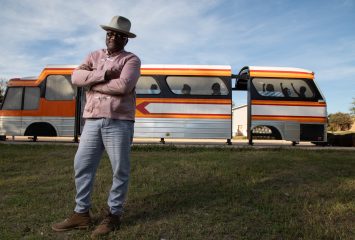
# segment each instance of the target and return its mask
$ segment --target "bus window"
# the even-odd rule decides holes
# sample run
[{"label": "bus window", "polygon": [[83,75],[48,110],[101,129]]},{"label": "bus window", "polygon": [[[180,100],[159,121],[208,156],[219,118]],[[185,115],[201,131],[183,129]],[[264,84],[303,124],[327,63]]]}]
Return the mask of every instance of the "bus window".
[{"label": "bus window", "polygon": [[21,110],[22,102],[22,96],[23,88],[13,87],[12,88],[8,88],[3,104],[2,109],[5,110]]},{"label": "bus window", "polygon": [[24,105],[24,110],[33,110],[38,109],[40,96],[40,88],[36,87],[27,87],[25,88]]},{"label": "bus window", "polygon": [[46,84],[46,89],[45,98],[49,100],[73,100],[75,97],[75,91],[73,86],[71,83],[70,76],[68,75],[50,75],[47,77]]},{"label": "bus window", "polygon": [[172,92],[179,95],[210,95],[208,96],[215,95],[228,95],[229,91],[223,80],[217,77],[206,77],[184,76],[167,76],[167,83]]},{"label": "bus window", "polygon": [[315,94],[311,87],[308,85],[307,80],[301,79],[288,79],[266,78],[253,78],[252,82],[258,94],[265,97],[290,98],[313,98]]},{"label": "bus window", "polygon": [[157,82],[153,77],[149,76],[141,76],[138,81],[136,87],[136,93],[139,94],[159,94],[161,91]]}]

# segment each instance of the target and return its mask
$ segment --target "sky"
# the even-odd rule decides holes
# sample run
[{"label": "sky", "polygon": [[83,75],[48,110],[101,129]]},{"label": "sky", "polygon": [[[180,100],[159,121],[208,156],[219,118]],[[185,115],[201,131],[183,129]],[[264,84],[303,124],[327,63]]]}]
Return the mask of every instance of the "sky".
[{"label": "sky", "polygon": [[[96,49],[105,48],[105,33],[99,25],[108,24],[114,15],[120,15],[129,18],[133,24],[131,30],[138,37],[131,40],[126,47],[127,51],[135,52],[141,59],[143,64],[185,64],[230,65],[236,75],[243,66],[275,66],[304,68],[315,72],[316,83],[323,93],[327,101],[328,113],[348,112],[355,95],[355,0],[206,0],[85,0],[73,0],[69,1],[57,0],[0,0],[0,79],[7,79],[16,77],[37,76],[47,64],[80,64],[88,53]],[[232,95],[235,105],[246,103],[246,94],[237,93]]]}]

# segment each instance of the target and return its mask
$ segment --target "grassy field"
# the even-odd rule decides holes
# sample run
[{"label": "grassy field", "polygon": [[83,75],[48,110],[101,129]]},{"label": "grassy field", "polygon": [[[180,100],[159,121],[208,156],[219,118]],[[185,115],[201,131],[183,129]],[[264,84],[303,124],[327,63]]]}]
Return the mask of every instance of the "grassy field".
[{"label": "grassy field", "polygon": [[[110,235],[106,239],[204,239],[355,239],[355,155],[353,151],[323,151],[292,149],[276,149],[270,150],[242,149],[153,147],[134,147],[132,154],[132,174],[128,199],[121,229]],[[52,223],[62,220],[72,212],[74,205],[73,158],[76,150],[76,146],[50,145],[14,145],[0,144],[0,239],[89,239],[90,231],[74,231],[63,233],[53,233],[50,227]],[[106,199],[111,180],[110,164],[106,155],[102,161],[96,178],[92,212],[96,216],[106,205]]]}]

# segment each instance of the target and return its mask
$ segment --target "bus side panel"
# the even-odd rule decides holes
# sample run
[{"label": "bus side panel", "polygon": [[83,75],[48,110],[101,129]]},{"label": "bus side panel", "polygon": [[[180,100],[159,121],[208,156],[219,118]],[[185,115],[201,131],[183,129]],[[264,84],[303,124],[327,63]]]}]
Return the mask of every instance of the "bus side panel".
[{"label": "bus side panel", "polygon": [[164,138],[196,138],[203,139],[201,138],[222,139],[231,139],[231,119],[194,119],[160,118],[137,118],[135,125],[135,137]]},{"label": "bus side panel", "polygon": [[171,138],[212,138],[231,139],[231,99],[186,99],[141,98],[137,98],[137,105],[135,131],[135,137],[148,137]]},{"label": "bus side panel", "polygon": [[[22,121],[22,117],[20,116],[6,116],[5,114],[1,116],[0,117],[0,135],[6,135],[13,136],[20,135],[24,134],[21,132]],[[6,112],[4,111],[6,110],[2,110],[2,113]]]},{"label": "bus side panel", "polygon": [[[271,126],[277,128],[280,132],[281,135],[284,140],[295,141],[325,141],[326,137],[324,133],[324,126],[326,126],[326,107],[325,103],[315,102],[276,101],[266,100],[252,100],[251,115],[251,124],[253,127],[258,126]],[[312,130],[309,134],[301,134],[303,129]]]},{"label": "bus side panel", "polygon": [[36,123],[48,123],[56,129],[57,136],[73,136],[74,132],[74,127],[75,117],[60,117],[62,116],[54,117],[45,116],[41,117],[34,117],[28,116],[22,118],[22,126],[21,135],[25,135],[24,134],[26,130],[31,124]]},{"label": "bus side panel", "polygon": [[24,135],[25,131],[31,124],[36,123],[48,123],[56,129],[57,136],[74,136],[75,111],[75,100],[65,100],[67,101],[59,100],[47,100],[41,97],[39,109],[33,110],[22,110],[22,124],[21,135]]}]

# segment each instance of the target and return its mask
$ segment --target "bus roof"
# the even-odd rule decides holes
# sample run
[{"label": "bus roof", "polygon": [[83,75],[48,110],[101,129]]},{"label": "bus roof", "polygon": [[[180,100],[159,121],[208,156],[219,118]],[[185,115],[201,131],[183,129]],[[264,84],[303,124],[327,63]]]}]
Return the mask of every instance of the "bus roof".
[{"label": "bus roof", "polygon": [[314,73],[311,71],[306,69],[287,67],[279,67],[259,66],[250,66],[246,68],[248,68],[250,77],[276,77],[293,78],[297,78],[314,79]]},{"label": "bus roof", "polygon": [[190,75],[211,76],[231,76],[231,66],[225,65],[184,65],[164,64],[149,64],[141,66],[141,74],[144,75]]}]

